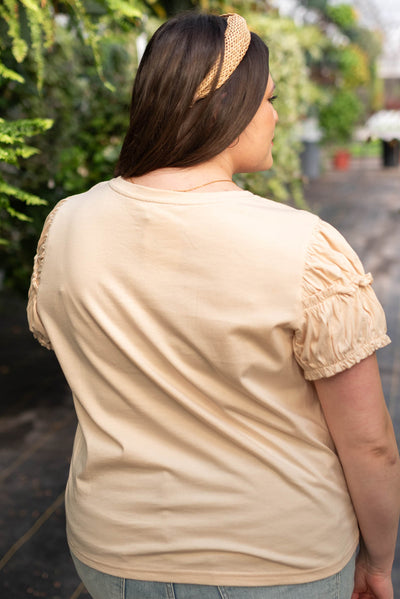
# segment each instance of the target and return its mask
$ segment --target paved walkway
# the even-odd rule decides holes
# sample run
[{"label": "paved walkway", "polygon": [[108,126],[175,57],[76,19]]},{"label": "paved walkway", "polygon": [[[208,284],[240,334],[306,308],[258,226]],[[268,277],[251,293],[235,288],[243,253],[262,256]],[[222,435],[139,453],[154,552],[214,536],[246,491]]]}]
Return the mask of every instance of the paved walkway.
[{"label": "paved walkway", "polygon": [[[0,432],[0,597],[7,599],[42,597],[53,599],[84,599],[88,598],[74,571],[66,545],[63,494],[68,468],[75,423],[70,396],[53,355],[40,347],[31,337],[26,327],[24,302],[3,294],[0,298],[0,391],[1,395]],[[400,168],[382,170],[376,161],[364,161],[353,165],[352,170],[344,173],[328,171],[318,180],[307,185],[306,194],[310,208],[341,230],[362,258],[366,269],[373,271],[376,291],[386,311],[392,344],[378,353],[386,396],[400,441],[400,186]],[[400,546],[394,571],[395,599],[400,599]]]}]

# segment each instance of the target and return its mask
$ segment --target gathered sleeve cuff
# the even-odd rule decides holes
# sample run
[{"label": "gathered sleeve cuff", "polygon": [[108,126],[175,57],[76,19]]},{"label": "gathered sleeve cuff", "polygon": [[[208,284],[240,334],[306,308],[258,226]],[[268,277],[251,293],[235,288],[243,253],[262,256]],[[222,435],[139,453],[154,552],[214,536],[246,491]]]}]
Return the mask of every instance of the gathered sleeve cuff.
[{"label": "gathered sleeve cuff", "polygon": [[38,312],[38,294],[41,276],[44,262],[49,231],[55,215],[60,207],[66,200],[61,200],[46,218],[42,232],[37,247],[37,252],[34,259],[34,263],[28,295],[27,313],[29,328],[33,335],[39,342],[43,346],[50,350],[52,346]]},{"label": "gathered sleeve cuff", "polygon": [[358,257],[339,232],[327,223],[319,220],[319,225],[314,232],[307,255],[302,285],[302,316],[301,323],[294,336],[294,353],[299,364],[303,369],[306,380],[314,380],[332,376],[349,368],[388,344],[390,340],[387,334],[385,314],[371,286],[372,280],[371,274],[366,274]]}]

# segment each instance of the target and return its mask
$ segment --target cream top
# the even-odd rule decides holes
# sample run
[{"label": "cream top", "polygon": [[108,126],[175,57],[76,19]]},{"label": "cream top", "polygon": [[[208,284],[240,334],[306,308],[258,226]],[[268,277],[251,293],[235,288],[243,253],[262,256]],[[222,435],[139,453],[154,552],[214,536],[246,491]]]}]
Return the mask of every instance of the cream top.
[{"label": "cream top", "polygon": [[333,375],[357,363],[387,343],[385,316],[358,258],[337,230],[313,215],[245,192],[187,193],[145,188],[118,178],[60,202],[47,219],[38,248],[27,309],[31,330],[41,343],[55,351],[72,391],[79,421],[66,494],[67,530],[70,547],[81,561],[106,573],[137,579],[225,585],[267,585],[297,583],[323,578],[340,570],[350,558],[358,542],[357,523],[340,464],[311,380]]}]

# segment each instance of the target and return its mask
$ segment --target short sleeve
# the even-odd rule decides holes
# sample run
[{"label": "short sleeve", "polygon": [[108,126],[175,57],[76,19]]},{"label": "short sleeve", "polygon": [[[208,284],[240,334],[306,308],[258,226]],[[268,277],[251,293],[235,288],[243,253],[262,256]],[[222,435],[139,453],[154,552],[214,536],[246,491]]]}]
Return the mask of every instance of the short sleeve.
[{"label": "short sleeve", "polygon": [[308,249],[302,283],[302,313],[301,322],[294,336],[294,351],[296,359],[303,369],[306,380],[314,380],[332,376],[349,368],[391,342],[387,334],[385,314],[371,286],[372,280],[371,274],[366,274],[358,257],[340,233],[326,222],[319,220]]}]

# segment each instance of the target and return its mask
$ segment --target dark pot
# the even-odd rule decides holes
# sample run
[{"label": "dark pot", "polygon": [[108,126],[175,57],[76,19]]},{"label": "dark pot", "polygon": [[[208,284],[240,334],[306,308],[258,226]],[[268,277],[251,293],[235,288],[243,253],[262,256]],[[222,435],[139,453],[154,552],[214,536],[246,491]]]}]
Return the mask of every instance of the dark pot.
[{"label": "dark pot", "polygon": [[400,162],[400,144],[399,140],[395,139],[390,141],[386,141],[382,140],[382,159],[384,167],[398,167]]}]

